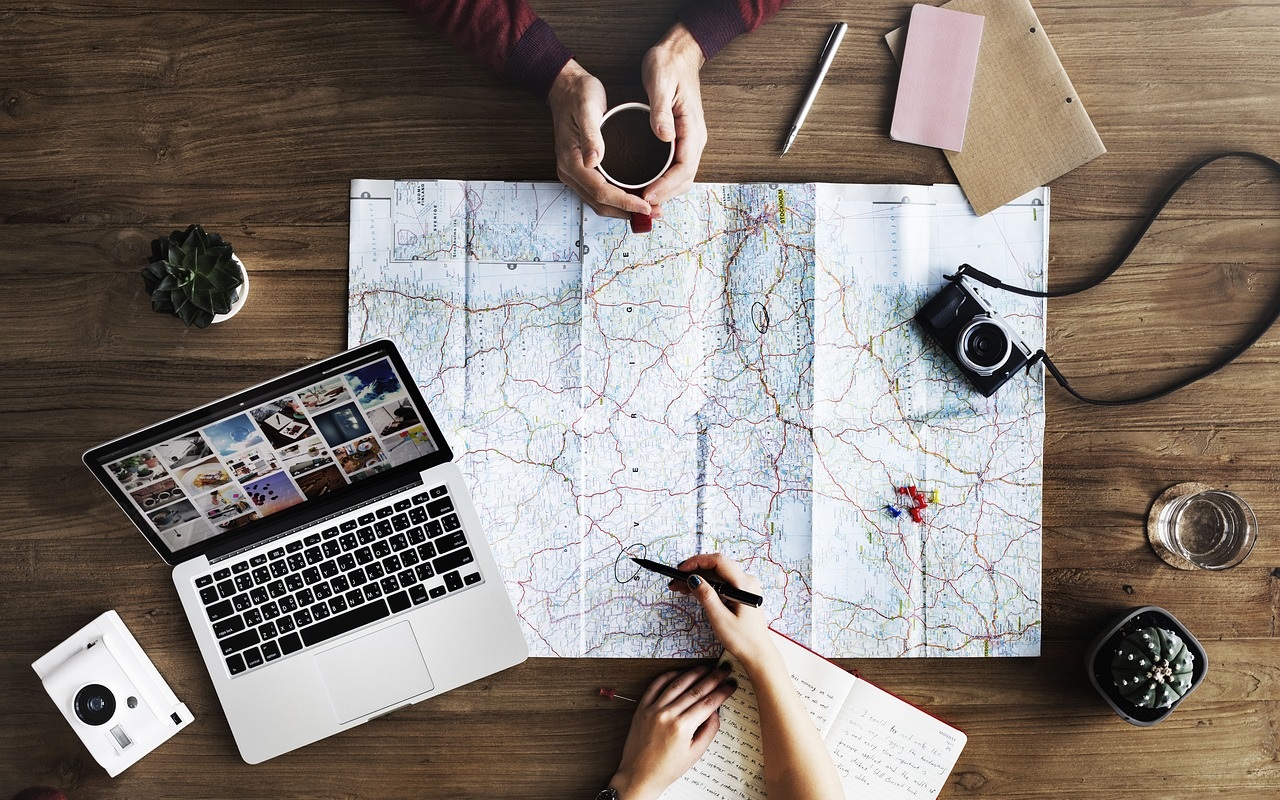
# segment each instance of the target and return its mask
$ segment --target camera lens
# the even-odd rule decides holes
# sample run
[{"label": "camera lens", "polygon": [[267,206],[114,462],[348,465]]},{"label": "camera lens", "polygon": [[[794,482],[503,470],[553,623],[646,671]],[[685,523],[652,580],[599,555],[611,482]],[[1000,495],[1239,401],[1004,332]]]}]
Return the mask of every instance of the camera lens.
[{"label": "camera lens", "polygon": [[1012,346],[1010,336],[1002,321],[986,315],[980,315],[972,319],[962,330],[957,340],[957,355],[962,365],[981,376],[990,376],[1008,361],[1012,351]]},{"label": "camera lens", "polygon": [[86,724],[96,726],[104,724],[113,717],[116,707],[116,701],[112,692],[105,686],[98,684],[88,684],[75,695],[73,707],[77,717]]}]

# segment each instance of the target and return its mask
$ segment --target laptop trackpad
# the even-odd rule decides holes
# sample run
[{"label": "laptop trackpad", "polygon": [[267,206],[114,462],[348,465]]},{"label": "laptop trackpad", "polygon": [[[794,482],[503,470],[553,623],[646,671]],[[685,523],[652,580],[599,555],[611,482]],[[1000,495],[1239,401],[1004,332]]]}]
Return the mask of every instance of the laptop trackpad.
[{"label": "laptop trackpad", "polygon": [[316,656],[331,702],[339,720],[343,724],[395,706],[414,696],[430,690],[433,686],[410,623],[403,622],[346,643]]}]

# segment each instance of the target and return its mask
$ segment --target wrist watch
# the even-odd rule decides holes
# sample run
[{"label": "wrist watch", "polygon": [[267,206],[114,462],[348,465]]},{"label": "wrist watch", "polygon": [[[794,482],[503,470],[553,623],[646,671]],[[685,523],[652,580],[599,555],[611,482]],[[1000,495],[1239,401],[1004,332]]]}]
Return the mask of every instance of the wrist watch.
[{"label": "wrist watch", "polygon": [[609,787],[602,790],[595,796],[595,800],[619,800],[619,795],[616,789]]}]

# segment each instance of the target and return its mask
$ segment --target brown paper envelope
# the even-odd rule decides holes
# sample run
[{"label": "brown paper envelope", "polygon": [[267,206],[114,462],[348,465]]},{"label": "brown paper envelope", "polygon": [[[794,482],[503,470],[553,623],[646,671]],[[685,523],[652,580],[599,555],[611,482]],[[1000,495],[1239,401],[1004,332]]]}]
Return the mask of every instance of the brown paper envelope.
[{"label": "brown paper envelope", "polygon": [[[942,7],[986,17],[962,151],[943,151],[976,214],[985,214],[1107,152],[1028,0],[953,0]],[[896,59],[901,60],[906,27],[889,32],[885,38]]]}]

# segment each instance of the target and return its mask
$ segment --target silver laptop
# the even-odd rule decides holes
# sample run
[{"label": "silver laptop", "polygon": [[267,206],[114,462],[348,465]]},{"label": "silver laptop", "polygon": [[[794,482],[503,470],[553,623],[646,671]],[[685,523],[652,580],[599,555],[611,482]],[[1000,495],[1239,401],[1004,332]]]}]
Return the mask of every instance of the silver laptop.
[{"label": "silver laptop", "polygon": [[167,563],[241,754],[248,763],[257,763],[520,663],[529,652],[470,496],[441,432],[392,342],[378,340],[94,448],[85,454],[84,462]]}]

